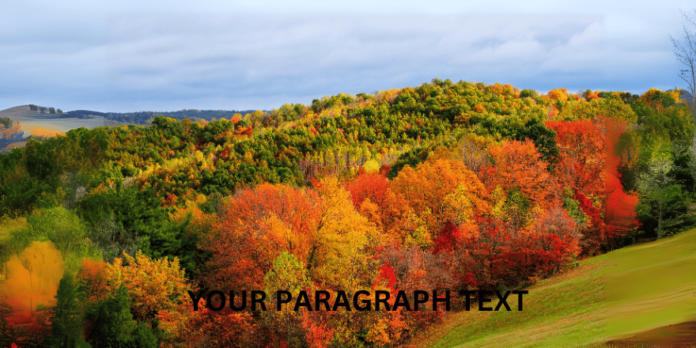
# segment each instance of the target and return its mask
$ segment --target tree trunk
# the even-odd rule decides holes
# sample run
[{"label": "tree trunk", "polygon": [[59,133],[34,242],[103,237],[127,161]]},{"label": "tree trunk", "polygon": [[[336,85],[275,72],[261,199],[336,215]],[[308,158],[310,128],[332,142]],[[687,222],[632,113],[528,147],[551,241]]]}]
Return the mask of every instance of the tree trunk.
[{"label": "tree trunk", "polygon": [[[691,111],[694,123],[696,126],[696,97],[692,92],[691,101]],[[694,134],[693,143],[693,149],[692,153],[696,152],[696,133]]]},{"label": "tree trunk", "polygon": [[659,208],[658,219],[658,224],[657,239],[660,239],[662,234],[662,207],[663,203],[661,199],[658,203]]}]

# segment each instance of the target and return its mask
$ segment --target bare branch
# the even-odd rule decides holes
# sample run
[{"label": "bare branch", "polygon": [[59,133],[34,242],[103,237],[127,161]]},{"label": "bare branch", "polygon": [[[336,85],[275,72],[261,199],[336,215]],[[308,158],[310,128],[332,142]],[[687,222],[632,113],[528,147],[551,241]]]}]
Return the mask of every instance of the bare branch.
[{"label": "bare branch", "polygon": [[[689,31],[688,26],[693,29],[696,29],[696,8],[691,12],[686,12],[681,10],[682,17],[685,23],[683,26],[684,38],[682,42],[677,41],[670,34],[670,38],[674,47],[674,53],[677,60],[685,67],[680,70],[678,76],[687,83],[688,89],[691,94],[691,99],[689,105],[694,118],[694,123],[696,123],[696,33]],[[693,141],[694,146],[696,147],[696,134]]]}]

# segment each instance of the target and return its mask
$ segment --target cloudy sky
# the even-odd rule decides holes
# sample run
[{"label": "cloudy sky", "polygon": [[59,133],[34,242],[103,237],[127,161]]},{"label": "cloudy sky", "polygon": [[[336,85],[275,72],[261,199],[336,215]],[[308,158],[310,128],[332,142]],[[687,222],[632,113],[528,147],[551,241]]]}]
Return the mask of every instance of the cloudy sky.
[{"label": "cloudy sky", "polygon": [[326,2],[314,0],[294,1],[168,1],[0,0],[0,110],[29,103],[68,110],[85,109],[100,111],[170,111],[183,109],[268,110],[286,103],[311,103],[312,99],[340,93],[356,93],[419,85],[435,78],[492,83],[498,82],[545,92],[562,86],[573,92],[583,89],[641,92],[653,87],[663,89],[687,86],[676,76],[680,67],[674,56],[670,35],[681,40],[683,33],[680,9],[693,11],[693,1],[631,1],[499,1],[482,3],[478,1],[411,0]]}]

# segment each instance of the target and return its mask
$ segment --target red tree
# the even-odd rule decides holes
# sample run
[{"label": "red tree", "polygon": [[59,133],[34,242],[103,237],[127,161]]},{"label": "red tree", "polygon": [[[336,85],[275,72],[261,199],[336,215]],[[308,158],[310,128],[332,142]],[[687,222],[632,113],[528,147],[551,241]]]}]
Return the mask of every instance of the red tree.
[{"label": "red tree", "polygon": [[436,254],[444,252],[449,252],[453,251],[455,247],[459,244],[462,233],[458,227],[455,224],[448,220],[440,233],[438,237],[434,242],[435,246],[432,253]]}]

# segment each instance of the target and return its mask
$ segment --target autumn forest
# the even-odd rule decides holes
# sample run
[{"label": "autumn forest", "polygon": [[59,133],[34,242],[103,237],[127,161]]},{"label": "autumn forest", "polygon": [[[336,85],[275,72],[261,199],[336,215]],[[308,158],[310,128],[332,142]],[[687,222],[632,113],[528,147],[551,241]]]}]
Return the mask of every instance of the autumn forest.
[{"label": "autumn forest", "polygon": [[[416,332],[441,322],[449,313],[445,308],[389,311],[259,310],[229,308],[249,300],[250,290],[313,294],[317,291],[355,293],[362,290],[387,292],[413,294],[415,290],[519,290],[577,266],[579,260],[626,246],[666,237],[696,226],[696,169],[692,115],[682,91],[650,89],[641,95],[624,92],[552,90],[546,94],[507,85],[433,79],[431,83],[368,94],[341,94],[312,101],[311,105],[287,104],[268,112],[259,111],[218,119],[175,119],[157,115],[146,124],[73,129],[63,136],[30,139],[25,145],[0,156],[0,347],[395,347],[408,342]],[[195,311],[188,291],[220,290],[238,295],[220,311],[202,296]],[[0,128],[9,137],[18,132],[17,125],[5,121]],[[463,303],[454,300],[452,311],[463,311]],[[276,307],[269,297],[267,308]]]}]

